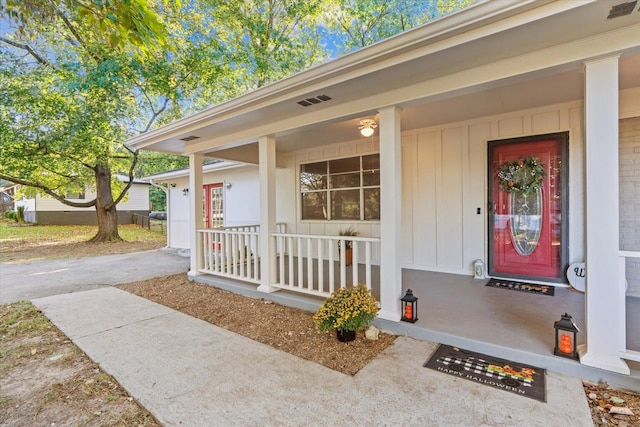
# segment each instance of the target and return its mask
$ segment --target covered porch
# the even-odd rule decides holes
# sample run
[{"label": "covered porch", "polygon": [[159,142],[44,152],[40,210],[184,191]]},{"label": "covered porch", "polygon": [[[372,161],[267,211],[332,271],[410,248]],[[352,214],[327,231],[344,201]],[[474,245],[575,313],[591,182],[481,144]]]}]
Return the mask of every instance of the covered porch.
[{"label": "covered porch", "polygon": [[[640,29],[640,13],[608,19],[613,2],[507,1],[480,3],[461,12],[293,76],[131,140],[134,147],[188,155],[190,160],[189,194],[198,194],[203,185],[203,158],[214,158],[257,165],[259,185],[259,227],[251,230],[203,230],[202,199],[190,197],[190,219],[191,278],[291,304],[300,304],[312,311],[334,288],[365,281],[381,304],[377,322],[385,329],[426,339],[454,344],[570,373],[582,365],[553,356],[553,323],[566,311],[581,323],[581,364],[630,379],[640,359],[635,332],[629,332],[638,316],[638,304],[626,292],[627,265],[640,256],[637,250],[620,250],[619,121],[640,116],[640,45],[635,35]],[[491,142],[555,133],[567,134],[566,180],[558,197],[569,207],[561,215],[567,231],[559,245],[563,252],[562,271],[574,262],[586,262],[586,295],[567,290],[564,270],[551,281],[560,288],[554,298],[486,288],[471,277],[474,260],[491,261],[492,166],[488,162]],[[372,155],[379,155],[379,218],[332,219],[330,202],[319,208],[326,218],[306,218],[302,213],[301,165]],[[401,297],[411,287],[420,299],[417,324],[401,323]],[[361,137],[357,127],[366,118],[379,124],[373,136]],[[348,266],[345,253],[336,251],[349,240],[354,241],[354,266]],[[338,237],[339,229],[354,224],[363,234],[353,238]],[[278,230],[278,222],[286,222],[286,230]],[[327,200],[334,188],[326,184]],[[522,276],[537,276],[532,268]]]}]

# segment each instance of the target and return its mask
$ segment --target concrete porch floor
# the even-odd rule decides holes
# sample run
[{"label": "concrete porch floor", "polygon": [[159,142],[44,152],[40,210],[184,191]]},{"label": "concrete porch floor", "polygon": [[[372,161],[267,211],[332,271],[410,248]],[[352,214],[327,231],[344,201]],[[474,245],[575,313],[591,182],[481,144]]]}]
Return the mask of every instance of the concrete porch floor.
[{"label": "concrete porch floor", "polygon": [[[605,381],[613,386],[640,391],[640,363],[628,361],[632,374],[628,376],[582,365],[578,362],[553,355],[555,336],[553,324],[565,312],[571,314],[577,326],[584,332],[584,294],[566,288],[556,287],[555,296],[537,295],[484,286],[488,279],[478,281],[470,276],[403,269],[403,291],[410,288],[418,299],[418,320],[415,324],[376,319],[374,323],[383,330],[424,340],[457,346],[470,350],[528,364],[591,381]],[[314,312],[323,300],[311,296],[282,291],[267,294],[256,290],[255,285],[204,275],[192,277],[193,280],[256,298],[262,298]],[[640,298],[627,297],[627,348],[633,350],[640,350],[640,328],[633,325],[640,325]],[[583,344],[586,336],[583,332],[578,334],[578,344]],[[380,290],[375,282],[373,294],[377,295]]]}]

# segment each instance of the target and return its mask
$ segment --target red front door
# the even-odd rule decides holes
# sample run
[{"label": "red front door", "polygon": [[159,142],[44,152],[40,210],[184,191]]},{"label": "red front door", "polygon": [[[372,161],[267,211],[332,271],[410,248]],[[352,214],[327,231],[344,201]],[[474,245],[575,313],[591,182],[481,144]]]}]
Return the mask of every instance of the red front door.
[{"label": "red front door", "polygon": [[567,133],[490,142],[489,150],[491,213],[489,221],[490,238],[489,247],[489,275],[501,277],[528,278],[541,280],[562,281],[567,252],[565,216],[567,196],[563,181],[566,169],[565,157]]}]

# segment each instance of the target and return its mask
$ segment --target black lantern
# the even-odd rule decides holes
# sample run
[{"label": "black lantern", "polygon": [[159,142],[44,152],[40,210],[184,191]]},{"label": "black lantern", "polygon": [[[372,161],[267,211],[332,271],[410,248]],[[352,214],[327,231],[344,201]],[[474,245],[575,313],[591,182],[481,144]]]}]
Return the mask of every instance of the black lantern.
[{"label": "black lantern", "polygon": [[408,289],[405,295],[401,298],[402,304],[402,315],[401,320],[407,322],[414,323],[418,320],[417,315],[417,302],[418,298],[414,296],[411,289]]},{"label": "black lantern", "polygon": [[554,322],[554,326],[556,333],[554,355],[560,356],[576,360],[579,359],[577,352],[576,335],[579,330],[573,321],[571,315],[564,313],[559,321]]}]

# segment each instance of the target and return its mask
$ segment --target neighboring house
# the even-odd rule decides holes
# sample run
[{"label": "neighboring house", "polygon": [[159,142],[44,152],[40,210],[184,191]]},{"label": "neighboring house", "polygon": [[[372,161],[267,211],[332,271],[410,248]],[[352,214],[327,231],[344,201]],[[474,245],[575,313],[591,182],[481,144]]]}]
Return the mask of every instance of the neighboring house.
[{"label": "neighboring house", "polygon": [[[400,321],[404,269],[443,273],[456,277],[472,276],[477,259],[484,262],[486,275],[567,286],[566,269],[574,262],[586,262],[585,346],[580,363],[629,375],[628,361],[640,362],[640,350],[625,347],[625,264],[630,295],[640,295],[636,272],[640,255],[638,213],[640,201],[638,147],[640,128],[640,12],[635,1],[502,1],[484,2],[141,135],[127,142],[136,148],[190,156],[189,191],[232,177],[205,178],[204,157],[257,165],[259,193],[249,192],[245,200],[261,226],[255,230],[203,228],[202,199],[189,197],[190,277],[232,278],[257,285],[258,291],[271,292],[279,290],[323,296],[352,277],[376,288],[381,307],[379,318]],[[350,225],[362,233],[353,239],[355,268],[347,269],[339,232]],[[286,222],[287,233],[277,232],[276,222]],[[379,285],[372,279],[379,264]]]},{"label": "neighboring house", "polygon": [[[259,186],[258,169],[255,165],[224,161],[220,161],[203,166],[203,200],[204,204],[203,221],[203,228],[227,227],[259,223]],[[167,196],[167,246],[176,249],[190,249],[189,229],[189,201],[193,194],[189,189],[189,169],[180,169],[143,177],[142,180],[153,185],[162,184]]]},{"label": "neighboring house", "polygon": [[[32,198],[20,197],[15,201],[16,206],[25,206],[24,216],[26,222],[35,223],[42,225],[97,225],[97,219],[95,207],[79,208],[68,206],[48,196],[38,195]],[[135,179],[125,199],[117,205],[119,224],[132,224],[134,214],[149,215],[149,183]],[[88,191],[84,193],[67,195],[67,199],[76,202],[89,201],[96,197],[94,193]],[[123,182],[128,182],[128,176],[117,176]]]},{"label": "neighboring house", "polygon": [[16,188],[16,184],[9,184],[4,185],[0,186],[0,213],[3,218],[6,212],[14,210],[14,197]]}]

